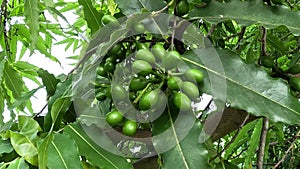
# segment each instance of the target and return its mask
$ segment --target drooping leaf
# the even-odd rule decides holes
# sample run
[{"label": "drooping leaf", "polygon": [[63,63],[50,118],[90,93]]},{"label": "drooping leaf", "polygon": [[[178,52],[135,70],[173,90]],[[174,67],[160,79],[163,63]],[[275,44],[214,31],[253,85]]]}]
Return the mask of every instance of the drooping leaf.
[{"label": "drooping leaf", "polygon": [[85,156],[90,163],[101,168],[118,169],[133,169],[132,165],[126,161],[126,159],[122,157],[113,154],[103,149],[92,141],[82,128],[78,123],[75,123],[67,126],[64,131],[69,134],[71,138],[75,141],[78,146],[81,155]]},{"label": "drooping leaf", "polygon": [[38,69],[40,69],[36,66],[27,62],[23,61],[16,61],[18,62],[14,62],[13,65],[16,69],[20,71],[21,73],[28,74],[36,76],[38,75],[37,72]]},{"label": "drooping leaf", "polygon": [[49,133],[46,137],[41,143],[38,147],[38,163],[39,169],[46,169],[47,165],[48,153],[48,149],[49,145],[53,140],[53,133],[51,133],[53,132]]},{"label": "drooping leaf", "polygon": [[13,151],[13,148],[9,140],[6,140],[0,139],[0,154],[5,153],[9,153]]},{"label": "drooping leaf", "polygon": [[252,168],[252,164],[251,162],[253,161],[253,157],[255,157],[256,151],[258,147],[260,141],[260,137],[263,124],[263,119],[259,119],[256,124],[250,139],[249,142],[249,146],[247,150],[247,154],[245,160],[245,165],[244,163],[245,168]]},{"label": "drooping leaf", "polygon": [[47,155],[48,156],[47,163],[47,167],[50,169],[58,169],[56,168],[63,169],[82,169],[82,166],[80,161],[78,149],[75,143],[70,137],[65,134],[54,134],[54,139],[48,144]]},{"label": "drooping leaf", "polygon": [[14,108],[19,106],[27,102],[28,102],[28,101],[38,90],[42,88],[42,86],[39,87],[28,92],[23,95],[18,99],[16,99],[11,108],[11,109],[15,109]]},{"label": "drooping leaf", "polygon": [[108,0],[108,4],[106,5],[108,5],[108,9],[112,16],[113,15],[114,15],[116,10],[117,4],[115,4],[114,0]]},{"label": "drooping leaf", "polygon": [[134,14],[136,13],[140,13],[143,8],[149,11],[149,12],[161,10],[162,8],[166,6],[165,2],[162,0],[154,0],[156,1],[150,0],[152,1],[146,0],[132,0],[128,1],[116,0],[115,1],[118,5],[118,6],[121,10],[123,14],[128,15]]},{"label": "drooping leaf", "polygon": [[46,88],[47,94],[48,96],[52,96],[55,92],[56,89],[56,85],[60,82],[60,80],[56,78],[53,74],[49,73],[47,70],[39,69],[38,72],[39,77],[43,79],[42,80],[43,83]]},{"label": "drooping leaf", "polygon": [[58,124],[60,123],[62,118],[65,113],[69,108],[72,102],[71,103],[71,98],[69,97],[62,97],[58,99],[54,102],[54,103],[51,109],[51,113],[52,121],[53,125]]},{"label": "drooping leaf", "polygon": [[95,7],[93,5],[91,0],[78,0],[79,4],[83,6],[84,16],[84,17],[87,22],[88,26],[91,30],[91,34],[93,34],[102,26],[101,21],[101,17],[102,19],[103,13],[101,11],[97,11]]},{"label": "drooping leaf", "polygon": [[32,141],[26,136],[17,132],[10,131],[10,137],[11,143],[14,149],[20,156],[24,157],[26,161],[33,165],[37,165],[38,164],[37,149]]},{"label": "drooping leaf", "polygon": [[31,47],[31,52],[32,54],[35,47],[38,40],[39,30],[39,14],[38,1],[36,0],[25,0],[24,7],[25,17],[25,21],[28,27],[29,27],[31,44],[30,49]]},{"label": "drooping leaf", "polygon": [[29,116],[19,116],[18,119],[19,123],[18,121],[19,133],[24,135],[28,137],[31,141],[32,140],[37,137],[37,133],[42,130],[41,129],[41,128],[38,123],[38,122],[33,119]]},{"label": "drooping leaf", "polygon": [[12,91],[13,96],[17,99],[21,97],[21,91],[22,93],[24,83],[21,76],[19,74],[12,66],[7,63],[5,65],[5,69],[3,70],[5,83],[8,89]]},{"label": "drooping leaf", "polygon": [[24,162],[26,161],[22,158],[18,158],[14,160],[9,164],[10,165],[6,168],[9,169],[29,169],[29,167],[27,163]]},{"label": "drooping leaf", "polygon": [[[300,124],[300,111],[299,100],[290,94],[288,84],[281,79],[276,79],[271,77],[260,67],[254,64],[246,64],[241,60],[237,54],[226,50],[207,48],[209,49],[202,49],[196,50],[197,55],[194,53],[187,53],[183,58],[189,66],[204,70],[207,72],[203,88],[204,92],[212,93],[210,86],[210,81],[213,81],[214,85],[218,87],[226,87],[226,93],[222,93],[222,95],[226,94],[226,96],[219,95],[219,97],[226,97],[227,102],[233,107],[244,110],[255,116],[264,116],[276,122],[283,122],[289,124]],[[219,60],[223,65],[216,65],[216,61],[210,62],[211,57],[207,57],[215,55],[219,55]],[[223,67],[226,74],[219,72],[218,67]],[[204,60],[207,61],[205,65],[201,62]],[[226,83],[223,82],[225,78]]]},{"label": "drooping leaf", "polygon": [[296,34],[300,34],[300,18],[299,11],[293,11],[289,9],[282,5],[276,6],[271,6],[265,5],[263,1],[256,0],[250,1],[246,1],[232,0],[226,3],[222,3],[217,1],[211,1],[206,7],[202,8],[194,8],[191,12],[190,10],[189,16],[193,19],[202,18],[214,23],[217,23],[226,20],[234,20],[238,23],[246,26],[251,24],[258,23],[268,28],[273,28],[279,26],[284,25],[289,28],[292,32]]}]

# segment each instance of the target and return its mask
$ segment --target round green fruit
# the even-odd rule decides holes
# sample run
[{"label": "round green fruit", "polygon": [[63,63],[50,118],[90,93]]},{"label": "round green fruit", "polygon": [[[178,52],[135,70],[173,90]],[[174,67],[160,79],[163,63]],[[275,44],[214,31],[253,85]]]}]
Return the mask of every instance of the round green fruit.
[{"label": "round green fruit", "polygon": [[108,52],[108,55],[112,56],[115,55],[119,54],[120,51],[124,49],[123,48],[122,44],[118,44],[114,45]]},{"label": "round green fruit", "polygon": [[148,49],[148,48],[147,44],[143,43],[136,43],[136,46],[137,50],[144,49]]},{"label": "round green fruit", "polygon": [[161,60],[162,60],[162,58],[166,55],[166,51],[162,45],[160,44],[155,44],[151,50],[156,59]]},{"label": "round green fruit", "polygon": [[110,62],[108,62],[106,61],[104,65],[104,67],[107,72],[111,72],[112,73],[114,71],[115,67],[114,63]]},{"label": "round green fruit", "polygon": [[135,121],[127,120],[124,124],[122,128],[122,132],[123,134],[128,136],[132,136],[136,133],[138,125],[137,124]]},{"label": "round green fruit", "polygon": [[298,64],[296,64],[294,65],[288,69],[288,73],[293,74],[299,74],[300,72],[300,65]]},{"label": "round green fruit", "polygon": [[191,110],[192,106],[191,108],[191,101],[188,96],[183,93],[176,93],[174,97],[174,101],[173,99],[174,104],[180,111],[184,111],[185,112]]},{"label": "round green fruit", "polygon": [[144,89],[147,85],[148,82],[146,78],[140,77],[135,77],[131,79],[129,86],[130,91],[134,91],[134,92]]},{"label": "round green fruit", "polygon": [[262,66],[263,66],[267,68],[273,68],[274,67],[274,63],[272,58],[271,57],[267,57],[265,56],[261,58],[261,62]]},{"label": "round green fruit", "polygon": [[106,120],[109,124],[113,126],[116,125],[120,124],[123,120],[123,116],[118,110],[114,110],[110,112],[106,115]]},{"label": "round green fruit", "polygon": [[152,67],[148,62],[141,60],[135,60],[132,64],[132,71],[137,74],[141,76],[145,76],[151,73],[152,71]]},{"label": "round green fruit", "polygon": [[176,51],[171,51],[167,52],[166,56],[162,58],[162,62],[165,69],[169,70],[174,68],[178,65],[181,60],[180,54]]},{"label": "round green fruit", "polygon": [[142,96],[142,97],[139,102],[139,109],[144,110],[149,110],[149,109],[157,104],[159,95],[159,91],[157,90],[153,90],[149,92],[148,92]]},{"label": "round green fruit", "polygon": [[198,69],[190,69],[184,73],[184,75],[185,79],[192,82],[196,82],[199,83],[203,82],[204,78],[204,75],[202,71]]},{"label": "round green fruit", "polygon": [[143,60],[147,62],[153,64],[151,63],[155,63],[155,58],[151,52],[147,49],[141,49],[137,51],[136,55],[136,59],[139,60]]},{"label": "round green fruit", "polygon": [[198,98],[199,96],[199,92],[198,88],[194,83],[187,81],[185,82],[183,82],[182,85],[182,92],[186,94],[189,98],[193,100],[194,99]]},{"label": "round green fruit", "polygon": [[299,92],[300,92],[300,78],[295,77],[291,77],[289,80],[289,83],[292,88]]},{"label": "round green fruit", "polygon": [[96,72],[97,70],[97,74],[101,76],[105,76],[106,75],[106,71],[104,67],[102,66],[98,66]]},{"label": "round green fruit", "polygon": [[140,34],[144,33],[145,29],[144,25],[141,23],[136,24],[134,25],[134,29],[135,33]]},{"label": "round green fruit", "polygon": [[126,94],[127,94],[125,90],[122,86],[117,84],[113,84],[111,90],[112,88],[112,91],[113,99],[117,101],[121,101],[126,99]]},{"label": "round green fruit", "polygon": [[176,9],[177,11],[177,15],[182,16],[188,13],[189,11],[189,5],[187,1],[185,0],[181,0],[177,5]]},{"label": "round green fruit", "polygon": [[168,85],[169,90],[174,91],[178,91],[180,88],[182,82],[181,78],[177,77],[173,77],[169,78],[167,82],[167,87]]},{"label": "round green fruit", "polygon": [[109,23],[114,27],[120,26],[119,25],[118,21],[114,16],[110,15],[104,15],[101,19],[102,24],[105,25],[109,24]]}]

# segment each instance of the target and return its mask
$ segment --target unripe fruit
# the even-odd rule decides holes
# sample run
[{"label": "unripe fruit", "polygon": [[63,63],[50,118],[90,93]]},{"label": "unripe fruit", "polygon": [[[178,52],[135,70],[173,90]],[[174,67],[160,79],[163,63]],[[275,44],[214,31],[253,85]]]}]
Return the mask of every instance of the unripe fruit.
[{"label": "unripe fruit", "polygon": [[98,66],[96,72],[97,70],[97,74],[101,76],[105,76],[106,75],[106,71],[103,66]]},{"label": "unripe fruit", "polygon": [[133,77],[135,78],[131,79],[129,86],[130,91],[134,91],[135,92],[141,90],[145,88],[148,82],[147,79],[140,77]]},{"label": "unripe fruit", "polygon": [[132,71],[137,74],[141,76],[145,76],[151,73],[152,71],[152,67],[148,62],[141,60],[135,60],[132,65]]},{"label": "unripe fruit", "polygon": [[113,84],[111,90],[112,88],[112,91],[113,99],[117,101],[121,101],[126,99],[126,94],[127,94],[125,90],[121,85]]},{"label": "unripe fruit", "polygon": [[174,97],[174,105],[179,109],[181,110],[179,111],[183,111],[185,112],[191,110],[192,106],[191,108],[191,101],[188,96],[183,93],[176,93]]},{"label": "unripe fruit", "polygon": [[169,78],[167,82],[167,87],[168,85],[169,90],[174,91],[175,91],[179,90],[181,85],[182,81],[179,77],[173,77]]},{"label": "unripe fruit", "polygon": [[106,97],[105,93],[100,92],[96,94],[96,98],[98,101],[102,101],[106,99]]},{"label": "unripe fruit", "polygon": [[288,69],[288,73],[295,74],[299,74],[300,72],[300,65],[298,64],[296,64],[294,65]]},{"label": "unripe fruit", "polygon": [[122,128],[122,132],[123,134],[128,136],[132,136],[136,133],[138,125],[136,125],[138,124],[134,121],[129,120],[125,122]]},{"label": "unripe fruit", "polygon": [[163,56],[164,58],[166,54],[166,51],[163,46],[159,44],[155,44],[151,50],[155,58],[159,60],[162,60]]},{"label": "unripe fruit", "polygon": [[177,5],[177,9],[176,7],[177,11],[177,15],[182,16],[188,13],[189,11],[189,5],[187,1],[185,0],[181,0]]},{"label": "unripe fruit", "polygon": [[162,58],[162,62],[165,69],[169,70],[174,68],[179,64],[181,60],[180,55],[177,51],[169,51],[166,55],[166,56]]},{"label": "unripe fruit", "polygon": [[118,21],[114,16],[110,15],[104,15],[101,19],[102,24],[105,25],[109,24],[109,22],[111,26],[114,27],[118,27],[119,25]]},{"label": "unripe fruit", "polygon": [[199,96],[199,91],[197,87],[194,83],[190,82],[186,81],[188,82],[183,82],[182,85],[182,92],[186,94],[189,98],[193,100],[194,99],[198,98]]},{"label": "unripe fruit", "polygon": [[139,104],[139,108],[142,110],[149,110],[149,109],[157,104],[159,95],[159,91],[157,90],[153,90],[149,92],[148,92],[140,99]]},{"label": "unripe fruit", "polygon": [[141,23],[136,24],[134,25],[134,29],[135,33],[140,34],[144,33],[145,29],[144,25]]},{"label": "unripe fruit", "polygon": [[106,120],[109,124],[113,126],[114,125],[120,124],[123,120],[123,116],[118,110],[114,110],[112,111],[106,115]]},{"label": "unripe fruit", "polygon": [[201,83],[203,81],[204,77],[203,72],[201,70],[195,69],[190,69],[184,73],[184,76],[186,80],[193,82]]},{"label": "unripe fruit", "polygon": [[155,58],[151,52],[147,49],[141,49],[137,51],[135,59],[136,58],[138,60],[143,60],[147,62],[153,64],[151,63],[155,63]]}]

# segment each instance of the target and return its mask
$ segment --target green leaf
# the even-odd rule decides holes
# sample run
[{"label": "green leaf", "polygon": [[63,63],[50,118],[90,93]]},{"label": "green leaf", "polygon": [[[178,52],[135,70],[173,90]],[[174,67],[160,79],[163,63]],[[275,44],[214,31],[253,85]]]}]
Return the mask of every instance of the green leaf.
[{"label": "green leaf", "polygon": [[39,14],[38,1],[36,0],[25,0],[24,7],[25,17],[25,21],[28,27],[29,27],[31,43],[30,49],[31,47],[31,52],[32,54],[35,47],[38,40],[39,32]]},{"label": "green leaf", "polygon": [[10,131],[10,135],[11,143],[14,149],[18,154],[26,159],[26,161],[33,165],[37,165],[38,164],[37,149],[32,141],[26,136],[22,134],[15,132]]},{"label": "green leaf", "polygon": [[116,10],[117,4],[115,4],[114,0],[108,0],[107,3],[108,3],[107,6],[108,4],[108,9],[112,16],[113,15],[114,15]]},{"label": "green leaf", "polygon": [[217,23],[226,20],[234,20],[240,24],[246,26],[251,24],[258,23],[268,28],[273,28],[279,26],[284,25],[290,29],[294,34],[300,34],[300,11],[293,11],[289,9],[282,5],[278,6],[271,6],[265,5],[263,1],[256,0],[250,1],[231,0],[230,2],[225,3],[221,3],[217,1],[211,1],[206,7],[202,8],[195,8],[191,11],[190,11],[189,15],[191,19],[197,19],[202,18],[214,23]]},{"label": "green leaf", "polygon": [[48,156],[47,163],[47,167],[50,169],[58,169],[56,168],[63,169],[81,169],[82,167],[80,160],[79,155],[78,149],[75,143],[70,137],[65,134],[54,134],[54,138],[48,146],[47,154]]},{"label": "green leaf", "polygon": [[81,127],[78,123],[74,123],[76,124],[71,124],[66,127],[64,131],[69,134],[72,139],[74,139],[78,147],[81,154],[81,155],[85,156],[90,163],[95,166],[97,166],[101,168],[118,169],[133,169],[132,165],[126,161],[126,159],[122,157],[113,154],[103,149],[93,142],[90,138]]},{"label": "green leaf", "polygon": [[[202,128],[200,123],[195,123],[194,127],[191,129],[187,136],[172,149],[165,153],[161,155],[163,161],[163,165],[162,168],[169,169],[185,169],[204,168],[211,168],[208,164],[209,156],[208,157],[208,152],[204,144],[205,143],[199,143],[199,136]],[[175,136],[174,134],[174,138],[176,138]]]},{"label": "green leaf", "polygon": [[13,148],[9,140],[6,140],[0,139],[0,154],[7,153],[9,153],[13,151]]},{"label": "green leaf", "polygon": [[23,91],[23,87],[24,83],[21,76],[19,74],[12,66],[7,63],[5,65],[5,69],[3,70],[5,83],[8,89],[12,91],[13,96],[17,99],[21,97],[21,92]]},{"label": "green leaf", "polygon": [[0,82],[2,82],[3,73],[4,67],[5,69],[5,64],[6,60],[2,58],[0,58],[1,59],[0,64]]},{"label": "green leaf", "polygon": [[7,169],[29,169],[29,167],[27,163],[26,164],[23,158],[18,158],[16,159],[11,162],[10,163],[10,164]]},{"label": "green leaf", "polygon": [[91,34],[93,34],[102,26],[101,21],[101,19],[103,15],[103,13],[95,9],[93,5],[91,0],[78,0],[79,4],[83,6],[84,16],[84,17],[87,22],[88,26],[91,30]]},{"label": "green leaf", "polygon": [[258,147],[260,141],[260,137],[263,123],[263,119],[262,118],[258,120],[256,124],[253,132],[250,139],[249,140],[249,146],[247,150],[245,161],[245,165],[244,163],[245,168],[252,168],[252,159],[255,157],[256,151]]},{"label": "green leaf", "polygon": [[23,73],[32,75],[36,76],[38,75],[37,72],[39,68],[36,66],[24,61],[16,61],[18,62],[14,62],[13,65],[15,68]]},{"label": "green leaf", "polygon": [[118,5],[118,6],[121,10],[123,14],[127,15],[131,15],[136,13],[140,13],[143,8],[149,11],[156,11],[160,10],[166,6],[165,2],[162,0],[154,0],[156,1],[150,0],[131,0],[127,1],[119,0],[115,0],[115,1]]},{"label": "green leaf", "polygon": [[[212,49],[200,49],[196,50],[197,55],[190,52],[185,54],[183,58],[190,67],[201,69],[207,72],[203,88],[204,92],[212,93],[209,80],[213,80],[213,85],[226,87],[226,95],[227,101],[233,108],[242,109],[255,116],[265,116],[275,122],[283,122],[289,124],[300,124],[300,111],[299,100],[289,93],[289,87],[287,83],[281,79],[276,79],[271,77],[260,67],[254,64],[246,64],[240,59],[238,55],[230,51],[218,49],[217,50],[210,48]],[[219,58],[223,66],[225,72],[225,76],[219,69],[220,65],[216,66],[215,62],[210,62],[211,57],[207,57],[218,54]],[[200,60],[204,60],[209,61],[204,65]],[[219,97],[223,97],[221,92]],[[214,91],[213,95],[218,94]],[[226,80],[226,84],[224,84],[224,79]]]},{"label": "green leaf", "polygon": [[53,140],[54,137],[52,132],[50,133],[46,136],[46,137],[41,143],[38,147],[38,154],[39,158],[38,159],[38,163],[39,169],[46,169],[48,156],[49,155],[48,153],[48,149],[49,145]]},{"label": "green leaf", "polygon": [[10,109],[13,110],[14,108],[19,106],[29,101],[29,100],[37,91],[43,87],[44,86],[41,86],[28,92],[23,95],[19,98],[15,100],[15,101]]},{"label": "green leaf", "polygon": [[284,43],[277,37],[269,33],[267,35],[267,40],[266,38],[267,42],[265,42],[269,45],[267,46],[272,46],[275,50],[276,51],[280,52],[282,54],[286,54],[288,52],[287,48],[286,48]]},{"label": "green leaf", "polygon": [[42,78],[43,85],[47,88],[46,89],[48,97],[53,95],[54,94],[56,89],[56,85],[60,82],[60,80],[56,78],[53,74],[49,73],[48,71],[43,69],[39,69],[37,73],[38,73],[39,77]]},{"label": "green leaf", "polygon": [[53,103],[52,109],[51,107],[51,113],[53,128],[55,125],[55,124],[59,125],[62,119],[62,118],[66,112],[69,108],[72,102],[71,103],[71,98],[69,97],[62,97],[58,99]]},{"label": "green leaf", "polygon": [[37,134],[40,130],[41,132],[41,128],[38,123],[38,122],[33,119],[29,116],[18,116],[18,121],[19,133],[24,135],[28,137],[31,140],[35,139],[37,136]]}]

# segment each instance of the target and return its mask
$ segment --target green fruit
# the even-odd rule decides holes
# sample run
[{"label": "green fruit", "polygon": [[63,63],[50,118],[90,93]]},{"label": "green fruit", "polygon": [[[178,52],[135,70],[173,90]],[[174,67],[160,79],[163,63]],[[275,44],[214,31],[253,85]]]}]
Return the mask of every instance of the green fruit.
[{"label": "green fruit", "polygon": [[137,74],[141,76],[145,76],[151,73],[152,72],[152,68],[150,64],[148,62],[141,60],[135,60],[132,65],[132,71]]},{"label": "green fruit", "polygon": [[126,94],[127,94],[125,90],[121,85],[113,84],[111,90],[112,88],[112,91],[113,99],[117,101],[121,101],[126,99]]},{"label": "green fruit", "polygon": [[139,103],[139,108],[142,110],[148,110],[152,107],[155,106],[158,101],[159,93],[159,91],[157,90],[153,90],[149,92],[148,92],[145,94],[143,96],[140,100]]},{"label": "green fruit", "polygon": [[112,98],[111,91],[111,87],[107,87],[105,90],[105,95],[108,96],[106,97],[111,99]]},{"label": "green fruit", "polygon": [[106,75],[106,71],[104,67],[102,66],[98,66],[97,69],[97,74],[101,76],[105,76]]},{"label": "green fruit", "polygon": [[144,25],[141,23],[137,23],[139,24],[134,25],[134,29],[135,33],[140,34],[144,33],[145,29]]},{"label": "green fruit", "polygon": [[178,65],[181,60],[180,55],[177,51],[169,51],[162,59],[163,67],[164,65],[165,69],[169,70],[174,68]]},{"label": "green fruit", "polygon": [[278,5],[282,4],[284,1],[282,0],[271,0],[272,3]]},{"label": "green fruit", "polygon": [[263,66],[267,68],[273,68],[274,67],[274,63],[272,58],[271,57],[267,57],[265,56],[261,58],[261,62],[262,66]]},{"label": "green fruit", "polygon": [[155,63],[155,58],[151,52],[147,49],[141,49],[137,51],[136,55],[136,59],[139,60],[143,60],[147,62],[153,64],[151,63]]},{"label": "green fruit", "polygon": [[113,126],[114,125],[120,124],[123,120],[123,116],[118,110],[114,110],[110,112],[106,115],[106,120],[109,124]]},{"label": "green fruit", "polygon": [[197,87],[194,83],[187,81],[188,82],[183,82],[182,85],[182,92],[186,94],[189,98],[193,100],[194,99],[198,98],[199,96],[199,91]]},{"label": "green fruit", "polygon": [[176,10],[177,8],[177,14],[178,16],[182,16],[188,13],[189,11],[189,5],[187,1],[185,0],[181,0],[177,5]]},{"label": "green fruit", "polygon": [[175,91],[179,90],[182,82],[181,78],[177,77],[173,77],[169,78],[167,82],[167,87],[168,85],[169,90],[174,91]]},{"label": "green fruit", "polygon": [[105,62],[104,67],[107,72],[111,72],[112,73],[114,71],[115,67],[113,63],[111,62]]},{"label": "green fruit", "polygon": [[138,125],[136,125],[138,124],[134,121],[129,120],[125,122],[122,128],[122,132],[123,134],[128,136],[132,136],[136,133]]},{"label": "green fruit", "polygon": [[300,92],[300,78],[295,77],[291,77],[289,80],[289,83],[292,88],[299,92]]},{"label": "green fruit", "polygon": [[175,106],[179,109],[181,110],[179,111],[183,111],[185,112],[191,110],[192,106],[191,108],[191,101],[188,96],[183,93],[176,93],[174,97],[174,100],[173,101]]},{"label": "green fruit", "polygon": [[130,91],[134,91],[134,92],[144,89],[147,85],[148,82],[147,79],[140,77],[133,77],[135,78],[131,79],[129,86]]},{"label": "green fruit", "polygon": [[119,53],[119,51],[123,50],[123,48],[122,44],[118,44],[114,45],[108,52],[108,55],[112,55],[110,56],[115,55]]},{"label": "green fruit", "polygon": [[96,94],[96,98],[98,101],[102,101],[106,99],[107,98],[105,93],[100,92]]},{"label": "green fruit", "polygon": [[101,19],[102,24],[105,25],[109,24],[109,22],[111,26],[115,27],[119,26],[118,20],[113,16],[111,15],[104,15]]},{"label": "green fruit", "polygon": [[163,46],[159,44],[155,44],[152,49],[153,50],[151,50],[156,59],[161,60],[162,60],[162,58],[166,55],[166,51]]},{"label": "green fruit", "polygon": [[294,65],[288,69],[288,73],[293,74],[299,74],[300,72],[300,65],[298,64],[296,64]]},{"label": "green fruit", "polygon": [[196,82],[199,83],[203,82],[204,78],[204,75],[202,71],[198,69],[190,69],[184,73],[184,75],[185,79],[192,82]]}]

